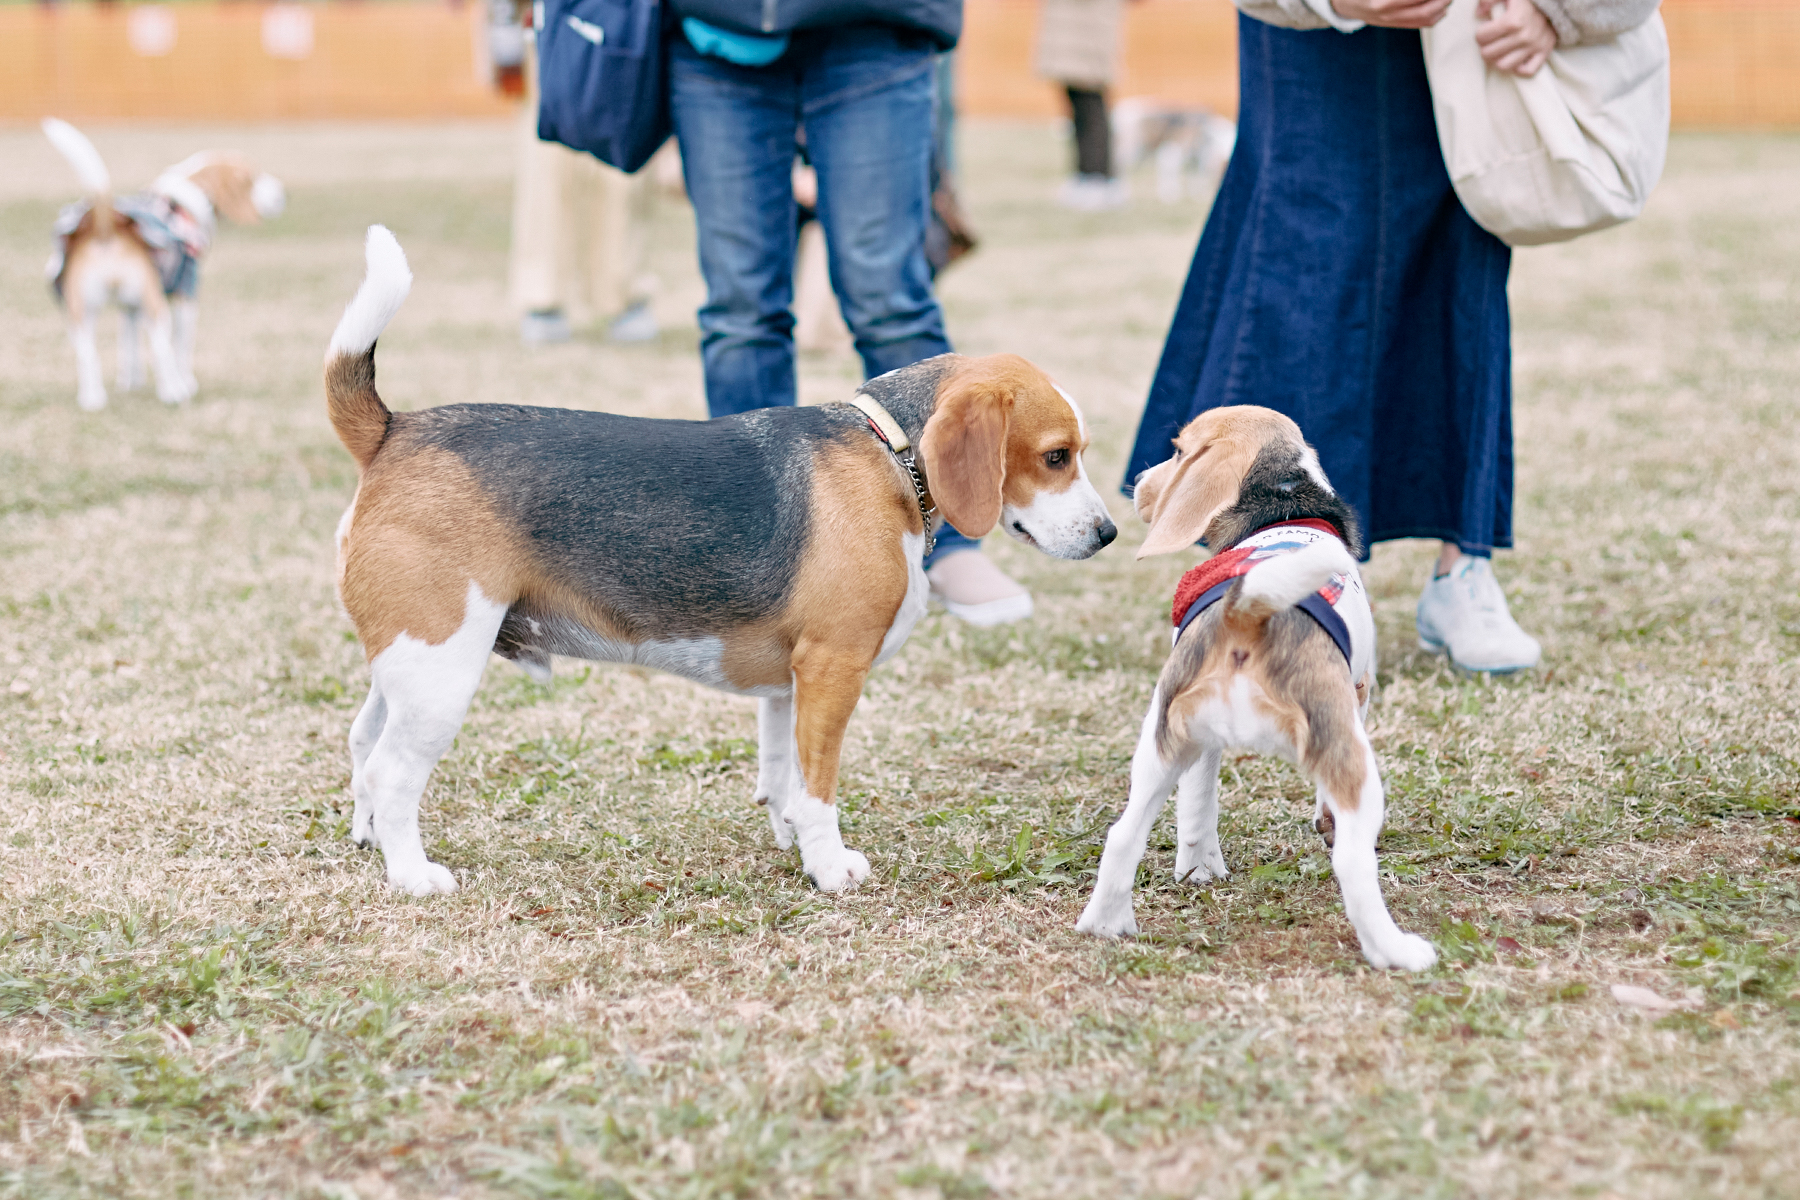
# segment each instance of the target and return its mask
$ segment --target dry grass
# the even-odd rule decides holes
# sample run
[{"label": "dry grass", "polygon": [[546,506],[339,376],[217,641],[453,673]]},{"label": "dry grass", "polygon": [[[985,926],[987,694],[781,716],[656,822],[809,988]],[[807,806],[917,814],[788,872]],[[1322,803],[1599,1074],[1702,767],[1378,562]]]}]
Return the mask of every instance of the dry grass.
[{"label": "dry grass", "polygon": [[[1685,138],[1652,213],[1634,227],[1518,260],[1520,550],[1502,564],[1524,622],[1545,637],[1548,669],[1511,683],[1458,678],[1410,647],[1410,609],[1431,548],[1383,546],[1372,566],[1385,665],[1374,731],[1391,792],[1387,891],[1401,921],[1438,941],[1444,965],[1423,979],[1373,973],[1359,961],[1294,772],[1259,760],[1231,764],[1223,827],[1232,880],[1205,890],[1171,886],[1172,831],[1162,826],[1142,877],[1139,944],[1102,945],[1071,932],[1124,774],[1180,561],[1133,562],[1127,543],[1081,565],[993,548],[1038,591],[1041,616],[1019,630],[977,633],[934,615],[870,685],[846,749],[846,826],[876,874],[844,899],[814,894],[752,806],[751,706],[642,672],[566,664],[548,690],[497,664],[427,800],[427,844],[466,884],[457,896],[415,902],[386,894],[377,857],[348,847],[345,734],[365,673],[330,591],[330,535],[354,478],[323,417],[316,364],[359,271],[362,226],[390,222],[412,255],[419,284],[381,350],[383,392],[402,406],[491,398],[699,415],[686,213],[666,206],[655,234],[668,334],[655,346],[518,349],[500,295],[508,202],[504,130],[470,127],[102,133],[124,178],[211,141],[238,140],[290,181],[292,212],[273,228],[225,233],[206,280],[197,403],[174,413],[139,395],[96,417],[76,412],[70,357],[36,275],[63,174],[15,176],[0,204],[0,778],[8,819],[0,855],[0,1192],[28,1196],[1209,1196],[1792,1196],[1800,1170],[1800,801],[1795,760],[1799,437],[1792,316],[1800,264],[1800,143],[1772,138]],[[1073,218],[1045,204],[1062,150],[1048,129],[983,125],[967,131],[968,195],[987,244],[945,287],[959,345],[1025,353],[1054,371],[1089,408],[1097,475],[1115,477],[1202,214],[1142,203],[1120,218]],[[1614,1003],[1615,981],[1697,1003],[1660,1021]],[[853,363],[808,363],[808,398],[844,396]],[[7,162],[48,162],[31,130],[0,133]]]}]

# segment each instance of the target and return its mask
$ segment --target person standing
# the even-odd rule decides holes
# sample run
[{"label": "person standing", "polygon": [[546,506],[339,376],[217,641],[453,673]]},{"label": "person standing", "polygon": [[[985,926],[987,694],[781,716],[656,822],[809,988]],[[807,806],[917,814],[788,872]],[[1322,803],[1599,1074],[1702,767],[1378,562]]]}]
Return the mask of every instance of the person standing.
[{"label": "person standing", "polygon": [[1115,178],[1107,93],[1117,73],[1123,0],[1042,0],[1035,57],[1037,75],[1063,85],[1070,107],[1075,155],[1075,173],[1059,190],[1058,199],[1064,206],[1081,211],[1098,211],[1120,207],[1128,199],[1124,185]]},{"label": "person standing", "polygon": [[645,273],[645,229],[652,192],[644,175],[629,176],[587,154],[539,138],[536,51],[527,30],[523,57],[525,91],[518,134],[508,296],[520,319],[521,339],[528,345],[562,342],[571,338],[570,314],[589,314],[607,321],[607,338],[618,343],[652,341],[660,332],[651,304],[655,280]]},{"label": "person standing", "polygon": [[[1465,669],[1507,673],[1539,662],[1540,644],[1514,621],[1489,558],[1512,544],[1513,470],[1508,246],[1476,224],[1455,196],[1442,158],[1418,31],[1439,21],[1450,0],[1239,0],[1239,136],[1179,301],[1128,467],[1127,483],[1167,456],[1174,432],[1205,409],[1238,403],[1268,406],[1293,417],[1318,451],[1325,474],[1357,511],[1369,541],[1427,537],[1442,542],[1437,566],[1416,607],[1419,640]],[[1531,76],[1556,46],[1615,35],[1648,19],[1659,0],[1480,0],[1475,38],[1492,68]]]},{"label": "person standing", "polygon": [[[792,175],[801,136],[817,178],[817,218],[825,234],[831,282],[868,378],[950,351],[925,252],[934,132],[934,67],[938,53],[953,46],[961,31],[962,0],[915,0],[903,6],[874,0],[822,0],[807,4],[760,0],[673,0],[669,74],[671,112],[696,221],[700,262],[708,296],[698,315],[708,409],[714,417],[797,402],[792,307],[797,224]],[[955,615],[979,625],[1001,624],[1031,615],[1031,596],[983,556],[978,544],[946,526],[926,567],[933,594]]]}]

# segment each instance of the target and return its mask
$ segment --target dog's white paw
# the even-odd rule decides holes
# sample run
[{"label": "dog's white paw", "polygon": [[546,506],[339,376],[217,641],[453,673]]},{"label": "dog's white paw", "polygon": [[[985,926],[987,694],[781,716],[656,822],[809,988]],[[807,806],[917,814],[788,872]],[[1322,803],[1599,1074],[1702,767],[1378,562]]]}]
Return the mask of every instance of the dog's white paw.
[{"label": "dog's white paw", "polygon": [[79,391],[77,399],[79,407],[84,411],[95,412],[102,410],[106,407],[108,400],[106,391],[102,388],[84,388]]},{"label": "dog's white paw", "polygon": [[354,813],[349,837],[353,844],[365,848],[376,848],[378,843],[373,826],[373,811],[358,811]]},{"label": "dog's white paw", "polygon": [[453,875],[448,869],[435,863],[425,862],[419,869],[402,872],[389,869],[388,882],[393,889],[414,896],[422,896],[453,893],[458,887]]},{"label": "dog's white paw", "polygon": [[854,886],[865,878],[870,870],[870,864],[862,853],[846,848],[840,848],[834,852],[819,855],[819,861],[806,864],[805,869],[821,892],[834,893]]},{"label": "dog's white paw", "polygon": [[1229,874],[1223,859],[1218,839],[1214,838],[1191,846],[1184,844],[1179,845],[1174,873],[1177,881],[1194,884],[1226,879]]},{"label": "dog's white paw", "polygon": [[1108,938],[1134,937],[1138,933],[1133,906],[1128,895],[1123,903],[1105,902],[1097,893],[1088,903],[1076,925],[1077,931]]},{"label": "dog's white paw", "polygon": [[191,386],[189,381],[181,379],[159,380],[157,388],[158,399],[169,406],[184,403],[192,397],[197,389]]},{"label": "dog's white paw", "polygon": [[1435,949],[1429,941],[1417,935],[1396,931],[1379,943],[1364,946],[1365,957],[1373,966],[1383,969],[1398,969],[1417,972],[1427,970],[1435,963],[1437,956]]}]

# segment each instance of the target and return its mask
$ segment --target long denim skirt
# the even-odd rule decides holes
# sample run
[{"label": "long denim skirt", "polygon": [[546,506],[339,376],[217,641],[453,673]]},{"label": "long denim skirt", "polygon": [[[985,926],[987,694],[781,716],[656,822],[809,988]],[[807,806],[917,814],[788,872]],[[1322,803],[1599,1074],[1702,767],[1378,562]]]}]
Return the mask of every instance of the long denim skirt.
[{"label": "long denim skirt", "polygon": [[1201,238],[1151,390],[1125,482],[1169,456],[1171,438],[1188,421],[1213,406],[1264,405],[1292,416],[1318,451],[1331,483],[1359,513],[1368,542],[1422,536],[1449,541],[1478,556],[1511,544],[1512,483],[1510,333],[1506,288],[1511,251],[1469,217],[1452,190],[1441,154],[1417,32],[1388,29],[1291,31],[1240,16],[1240,137]]}]

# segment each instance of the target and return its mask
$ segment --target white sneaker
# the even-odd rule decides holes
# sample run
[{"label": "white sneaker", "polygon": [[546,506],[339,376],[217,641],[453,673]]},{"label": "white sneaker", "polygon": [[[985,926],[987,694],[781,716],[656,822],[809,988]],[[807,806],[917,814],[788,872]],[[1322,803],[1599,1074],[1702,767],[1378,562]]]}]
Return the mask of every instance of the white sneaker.
[{"label": "white sneaker", "polygon": [[528,346],[564,343],[571,339],[572,333],[569,323],[563,313],[556,309],[531,311],[521,318],[520,331],[521,341]]},{"label": "white sneaker", "polygon": [[1029,592],[999,569],[976,548],[943,555],[927,572],[932,597],[940,602],[954,616],[976,626],[989,627],[1025,620],[1033,614],[1033,602]]},{"label": "white sneaker", "polygon": [[1532,668],[1541,660],[1541,645],[1515,622],[1488,559],[1464,555],[1446,575],[1433,579],[1425,588],[1416,608],[1416,625],[1422,649],[1447,653],[1453,665],[1468,671],[1506,673]]},{"label": "white sneaker", "polygon": [[607,335],[609,340],[616,343],[639,343],[653,341],[659,336],[660,327],[656,317],[648,302],[640,300],[632,304],[609,325]]},{"label": "white sneaker", "polygon": [[1129,200],[1128,187],[1124,181],[1097,174],[1082,174],[1065,181],[1057,191],[1057,202],[1064,207],[1080,212],[1102,212],[1122,208]]}]

